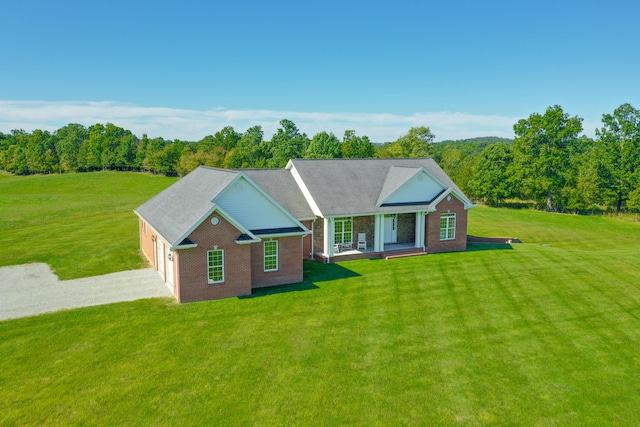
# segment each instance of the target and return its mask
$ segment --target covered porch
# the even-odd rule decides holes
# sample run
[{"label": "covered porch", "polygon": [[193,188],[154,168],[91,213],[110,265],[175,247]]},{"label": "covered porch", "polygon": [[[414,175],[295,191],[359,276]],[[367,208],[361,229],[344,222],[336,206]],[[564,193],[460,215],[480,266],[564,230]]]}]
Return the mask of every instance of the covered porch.
[{"label": "covered porch", "polygon": [[412,244],[386,244],[383,252],[376,252],[371,249],[366,250],[360,249],[348,249],[335,253],[333,257],[328,257],[319,252],[315,254],[315,259],[323,263],[327,263],[339,261],[343,261],[363,259],[375,259],[384,258],[389,259],[409,256],[426,255],[427,253],[421,248],[417,248]]},{"label": "covered porch", "polygon": [[315,222],[313,242],[314,257],[323,262],[330,262],[335,258],[342,260],[373,258],[384,258],[396,255],[425,254],[425,237],[426,211],[407,213],[390,213],[369,215],[333,217],[323,218]]}]

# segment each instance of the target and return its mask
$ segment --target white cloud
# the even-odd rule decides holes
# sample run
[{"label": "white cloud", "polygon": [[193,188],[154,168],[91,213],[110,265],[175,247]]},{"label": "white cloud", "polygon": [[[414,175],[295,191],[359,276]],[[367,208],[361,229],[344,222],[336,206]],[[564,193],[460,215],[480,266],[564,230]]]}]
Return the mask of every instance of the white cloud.
[{"label": "white cloud", "polygon": [[195,141],[212,134],[226,126],[232,126],[241,133],[252,126],[261,125],[268,140],[279,127],[279,121],[285,118],[291,120],[310,137],[321,131],[332,132],[341,138],[345,130],[352,129],[359,135],[367,135],[374,143],[394,140],[415,126],[429,126],[436,136],[436,140],[457,139],[485,136],[513,137],[513,125],[520,118],[496,115],[478,115],[454,112],[431,112],[406,115],[378,113],[304,112],[264,110],[234,110],[221,108],[198,110],[155,107],[148,107],[108,101],[102,102],[75,101],[71,102],[25,101],[0,101],[0,132],[7,133],[15,129],[23,129],[29,132],[38,129],[53,131],[70,123],[78,123],[88,126],[98,123],[110,123],[131,130],[135,135]]}]

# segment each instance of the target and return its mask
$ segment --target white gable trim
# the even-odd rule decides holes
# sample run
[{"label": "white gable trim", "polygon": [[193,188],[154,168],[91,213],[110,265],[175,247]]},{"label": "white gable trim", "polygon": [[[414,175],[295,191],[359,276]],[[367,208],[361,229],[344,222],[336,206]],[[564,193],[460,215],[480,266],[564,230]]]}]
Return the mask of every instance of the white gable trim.
[{"label": "white gable trim", "polygon": [[455,197],[464,204],[464,209],[466,210],[476,207],[465,197],[459,192],[452,188],[450,188],[444,192],[434,200],[431,205],[435,211],[435,208],[443,199],[449,195],[453,195]]},{"label": "white gable trim", "polygon": [[[239,180],[243,179],[262,196],[290,221],[296,226],[301,228],[305,232],[310,232],[302,223],[265,191],[258,184],[245,174],[243,172],[239,172],[237,176],[214,198],[214,202],[224,197],[236,184]],[[243,228],[247,229],[244,225]]]},{"label": "white gable trim", "polygon": [[246,234],[250,237],[255,241],[260,241],[261,239],[256,236],[244,226],[238,222],[230,215],[226,212],[220,207],[217,205],[215,211],[219,213],[222,217],[230,223],[242,233]]},{"label": "white gable trim", "polygon": [[289,170],[301,191],[307,202],[311,208],[314,214],[320,217],[324,217],[322,213],[302,178],[293,164],[293,163],[290,159],[286,165],[286,169]]},{"label": "white gable trim", "polygon": [[[219,213],[221,216],[242,233],[247,235],[251,237],[254,241],[260,241],[260,239],[258,238],[230,215],[227,213],[220,207],[214,204],[213,204],[212,208],[199,220],[190,227],[177,241],[178,245],[171,247],[174,248],[186,248],[179,246],[179,242],[181,242],[189,236],[194,231],[210,216],[215,212]],[[252,243],[251,241],[247,241],[247,243]]]},{"label": "white gable trim", "polygon": [[[406,189],[418,175],[422,174],[426,174],[428,178],[434,181],[436,185],[440,186],[441,191],[446,191],[449,187],[429,171],[423,167],[422,167],[413,174],[400,185],[396,188],[382,200],[378,200],[376,207],[382,207],[390,199],[394,196],[398,194],[401,190]],[[427,202],[427,200],[415,200],[415,202]]]}]

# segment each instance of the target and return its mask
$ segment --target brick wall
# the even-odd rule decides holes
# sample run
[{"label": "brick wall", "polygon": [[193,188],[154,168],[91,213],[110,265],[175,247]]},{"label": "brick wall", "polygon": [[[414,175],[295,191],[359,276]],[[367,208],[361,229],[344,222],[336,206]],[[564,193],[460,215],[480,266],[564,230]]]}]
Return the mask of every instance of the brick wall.
[{"label": "brick wall", "polygon": [[[452,195],[450,200],[444,199],[437,206],[437,210],[428,214],[426,217],[425,243],[427,247],[427,251],[433,253],[437,252],[458,251],[466,250],[467,240],[467,210],[464,209],[464,204]],[[456,212],[456,227],[454,240],[440,240],[440,214],[450,212]]]},{"label": "brick wall", "polygon": [[[302,253],[303,258],[314,258],[311,254],[312,250],[312,235],[310,232],[310,234],[304,237],[303,240],[303,248],[302,246],[303,255]],[[312,229],[312,225],[313,221],[303,221],[302,224],[310,230]]]},{"label": "brick wall", "polygon": [[251,273],[252,287],[255,288],[300,282],[303,280],[302,251],[302,237],[298,236],[293,236],[274,239],[278,241],[278,271],[264,272],[264,242],[251,244]]},{"label": "brick wall", "polygon": [[358,233],[366,233],[367,248],[372,249],[374,246],[375,216],[357,216],[353,218],[353,230],[354,234],[353,238],[354,246],[355,249],[358,239]]},{"label": "brick wall", "polygon": [[324,250],[324,222],[323,218],[318,218],[315,222],[313,226],[314,238],[313,236],[314,242],[313,253],[322,253]]},{"label": "brick wall", "polygon": [[157,270],[157,267],[155,262],[154,247],[153,238],[155,238],[155,233],[146,223],[142,218],[139,218],[140,244],[140,248],[143,254],[154,268]]},{"label": "brick wall", "polygon": [[409,214],[397,214],[397,243],[411,243],[415,242],[415,236],[416,216],[414,212]]},{"label": "brick wall", "polygon": [[[212,225],[208,217],[188,238],[199,246],[194,248],[179,250],[180,265],[178,275],[178,302],[187,302],[214,299],[251,294],[251,245],[240,245],[234,242],[241,233],[233,226],[220,216],[215,213],[211,216],[218,216],[220,222],[216,225]],[[216,245],[220,249],[224,250],[224,283],[208,284],[207,251],[213,250]]]}]

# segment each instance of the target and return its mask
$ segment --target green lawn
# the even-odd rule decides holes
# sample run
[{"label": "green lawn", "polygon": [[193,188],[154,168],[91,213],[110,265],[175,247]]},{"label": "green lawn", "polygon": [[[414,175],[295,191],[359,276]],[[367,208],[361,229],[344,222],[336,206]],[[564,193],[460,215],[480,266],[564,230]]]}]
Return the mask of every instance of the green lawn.
[{"label": "green lawn", "polygon": [[84,277],[143,267],[144,263],[139,255],[138,222],[133,210],[150,198],[170,185],[175,179],[138,173],[112,172],[16,177],[0,174],[0,266],[37,262],[47,262],[61,279]]},{"label": "green lawn", "polygon": [[0,425],[87,424],[110,425],[527,425],[640,425],[640,224],[608,218],[555,215],[532,211],[479,208],[470,211],[470,234],[518,237],[526,243],[511,245],[470,245],[470,251],[391,260],[365,260],[328,265],[305,263],[305,283],[263,291],[252,297],[179,305],[168,299],[154,299],[81,309],[0,322]]}]

